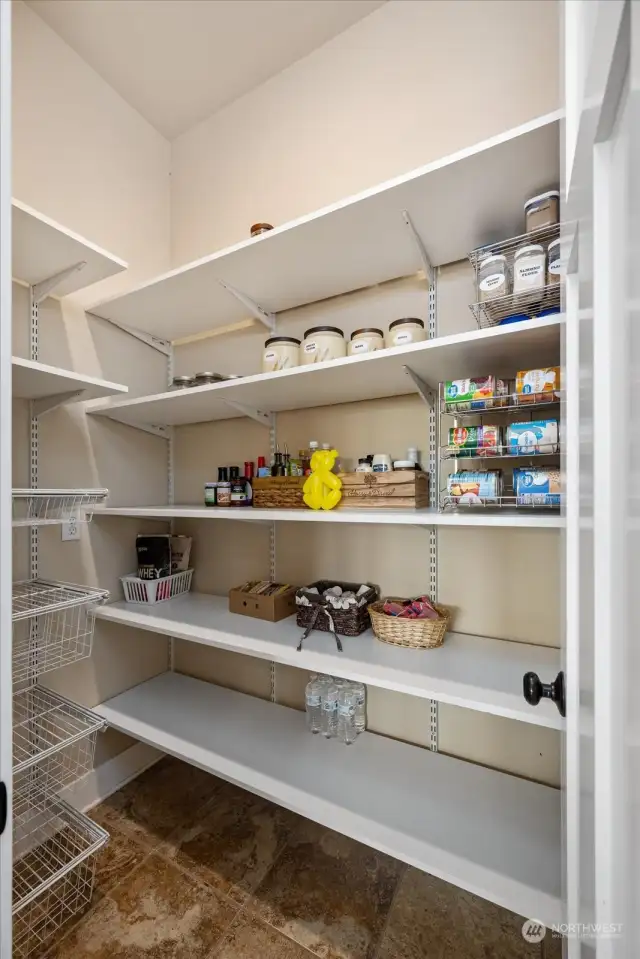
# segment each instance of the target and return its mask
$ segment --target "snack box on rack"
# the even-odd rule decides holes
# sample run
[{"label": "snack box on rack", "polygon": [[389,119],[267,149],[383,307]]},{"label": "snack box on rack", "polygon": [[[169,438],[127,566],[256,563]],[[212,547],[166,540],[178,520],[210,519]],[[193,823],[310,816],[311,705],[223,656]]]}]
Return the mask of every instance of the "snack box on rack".
[{"label": "snack box on rack", "polygon": [[506,431],[506,444],[510,455],[529,455],[555,453],[559,452],[558,439],[558,421],[549,419],[529,422],[513,423],[508,425]]},{"label": "snack box on rack", "polygon": [[460,471],[449,475],[447,479],[447,488],[448,494],[461,504],[468,505],[480,505],[485,501],[496,500],[502,493],[502,472],[498,470],[492,471]]},{"label": "snack box on rack", "polygon": [[559,469],[548,469],[533,467],[531,468],[516,468],[513,472],[513,482],[517,505],[540,506],[560,506],[561,498],[561,482]]},{"label": "snack box on rack", "polygon": [[549,401],[560,398],[560,367],[549,367],[518,371],[516,375],[516,391],[518,403]]},{"label": "snack box on rack", "polygon": [[498,455],[500,444],[500,427],[496,426],[483,425],[479,426],[453,427],[449,429],[448,447],[450,452],[454,452],[461,457],[478,455],[485,456]]},{"label": "snack box on rack", "polygon": [[496,380],[495,376],[489,376],[449,381],[445,382],[445,403],[450,412],[488,409],[505,404],[506,400],[497,397],[508,392],[508,384],[502,380]]}]

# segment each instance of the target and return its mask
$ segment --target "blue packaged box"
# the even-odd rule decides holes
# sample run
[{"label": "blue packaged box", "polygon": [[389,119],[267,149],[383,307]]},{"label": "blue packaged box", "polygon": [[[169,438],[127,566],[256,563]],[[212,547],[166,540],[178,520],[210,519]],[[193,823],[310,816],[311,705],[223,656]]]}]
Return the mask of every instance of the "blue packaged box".
[{"label": "blue packaged box", "polygon": [[560,470],[556,468],[548,469],[533,467],[531,468],[516,468],[513,472],[513,482],[517,505],[536,506],[561,506],[561,487]]},{"label": "blue packaged box", "polygon": [[506,433],[506,443],[509,455],[521,455],[554,454],[559,452],[558,439],[558,421],[553,419],[514,423],[508,425]]}]

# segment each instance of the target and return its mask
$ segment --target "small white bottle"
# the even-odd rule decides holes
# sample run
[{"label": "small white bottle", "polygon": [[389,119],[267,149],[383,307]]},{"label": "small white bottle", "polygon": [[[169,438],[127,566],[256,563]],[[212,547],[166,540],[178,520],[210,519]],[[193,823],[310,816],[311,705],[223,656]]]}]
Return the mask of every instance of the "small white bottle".
[{"label": "small white bottle", "polygon": [[392,463],[390,455],[385,453],[376,453],[373,457],[372,469],[374,473],[379,472],[387,472],[392,470]]},{"label": "small white bottle", "polygon": [[322,734],[327,738],[334,738],[337,734],[337,710],[339,690],[336,685],[332,684],[325,688],[322,700]]},{"label": "small white bottle", "polygon": [[320,732],[322,727],[322,693],[323,687],[317,678],[312,678],[306,687],[305,696],[307,723],[307,727],[311,733],[316,734]]},{"label": "small white bottle", "polygon": [[337,736],[340,742],[348,745],[354,743],[358,734],[355,721],[358,695],[352,684],[347,684],[340,690],[338,698],[337,715]]}]

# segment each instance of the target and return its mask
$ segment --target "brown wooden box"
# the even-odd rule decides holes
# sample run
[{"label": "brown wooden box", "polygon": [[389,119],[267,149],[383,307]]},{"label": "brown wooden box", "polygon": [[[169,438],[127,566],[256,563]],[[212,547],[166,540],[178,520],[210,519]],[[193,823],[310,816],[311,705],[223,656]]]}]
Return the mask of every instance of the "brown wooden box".
[{"label": "brown wooden box", "polygon": [[307,477],[295,477],[268,477],[256,478],[252,481],[253,497],[253,507],[258,508],[306,508],[303,499],[303,486]]},{"label": "brown wooden box", "polygon": [[229,591],[229,611],[235,613],[272,622],[276,622],[295,614],[297,610],[296,601],[296,587],[292,587],[287,592],[276,596],[254,594],[243,592],[238,588],[234,588]]},{"label": "brown wooden box", "polygon": [[339,474],[343,484],[342,497],[337,508],[367,508],[371,509],[394,508],[423,508],[429,506],[429,475],[423,472],[422,471],[392,471],[384,473],[343,473]]}]

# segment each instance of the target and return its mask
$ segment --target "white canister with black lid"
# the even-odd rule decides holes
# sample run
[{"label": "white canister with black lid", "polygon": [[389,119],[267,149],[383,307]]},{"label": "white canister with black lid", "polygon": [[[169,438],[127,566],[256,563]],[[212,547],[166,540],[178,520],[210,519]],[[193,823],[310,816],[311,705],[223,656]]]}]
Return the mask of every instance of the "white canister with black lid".
[{"label": "white canister with black lid", "polygon": [[388,342],[389,347],[404,346],[423,341],[427,339],[424,322],[422,319],[414,317],[406,317],[394,321],[389,325]]},{"label": "white canister with black lid", "polygon": [[375,328],[362,328],[353,332],[348,346],[348,355],[351,356],[374,352],[384,348],[384,336],[382,330]]},{"label": "white canister with black lid", "polygon": [[299,366],[300,340],[294,337],[282,336],[273,336],[265,341],[262,362],[262,373],[269,373]]},{"label": "white canister with black lid", "polygon": [[309,365],[345,357],[347,353],[347,346],[343,331],[336,327],[328,326],[320,326],[311,328],[305,332],[304,339],[300,349],[300,365]]}]

